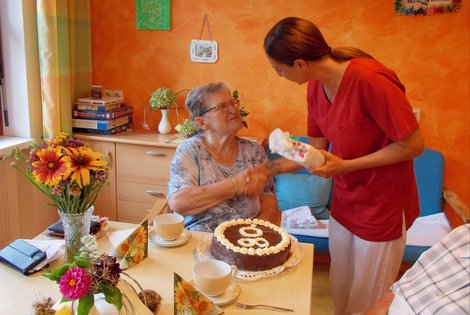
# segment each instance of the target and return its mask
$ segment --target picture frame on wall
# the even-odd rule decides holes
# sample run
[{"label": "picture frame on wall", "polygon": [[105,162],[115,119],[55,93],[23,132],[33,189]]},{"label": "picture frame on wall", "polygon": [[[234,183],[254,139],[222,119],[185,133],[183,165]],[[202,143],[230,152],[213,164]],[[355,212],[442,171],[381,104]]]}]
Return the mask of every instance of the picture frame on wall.
[{"label": "picture frame on wall", "polygon": [[217,41],[209,40],[192,40],[190,47],[190,53],[191,61],[195,62],[210,63],[215,63],[218,59],[218,45]]},{"label": "picture frame on wall", "polygon": [[421,16],[434,14],[449,13],[455,13],[460,9],[461,5],[461,0],[394,0],[394,9],[396,15],[408,15]]}]

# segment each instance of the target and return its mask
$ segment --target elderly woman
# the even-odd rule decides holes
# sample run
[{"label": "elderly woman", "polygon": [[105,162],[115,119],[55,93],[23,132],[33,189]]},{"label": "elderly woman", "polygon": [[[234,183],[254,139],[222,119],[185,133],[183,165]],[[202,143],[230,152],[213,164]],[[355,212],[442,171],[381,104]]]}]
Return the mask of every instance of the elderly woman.
[{"label": "elderly woman", "polygon": [[195,136],[183,141],[177,149],[171,165],[168,198],[169,205],[172,210],[185,216],[185,229],[211,232],[222,222],[233,219],[258,217],[276,224],[280,223],[280,214],[275,196],[273,180],[266,165],[268,161],[266,154],[261,145],[235,136],[242,126],[241,116],[239,110],[239,103],[232,98],[230,89],[225,83],[208,83],[194,89],[188,94],[185,105],[193,120],[199,129],[199,133]]}]

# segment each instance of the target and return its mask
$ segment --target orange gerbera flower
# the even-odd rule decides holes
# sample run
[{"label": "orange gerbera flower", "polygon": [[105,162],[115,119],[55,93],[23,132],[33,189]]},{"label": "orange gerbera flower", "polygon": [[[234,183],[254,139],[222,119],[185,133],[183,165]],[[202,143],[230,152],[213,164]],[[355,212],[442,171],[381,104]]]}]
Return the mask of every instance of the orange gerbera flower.
[{"label": "orange gerbera flower", "polygon": [[105,154],[94,152],[89,147],[68,148],[62,147],[71,160],[71,166],[72,172],[71,179],[76,182],[79,186],[81,188],[90,184],[90,171],[92,170],[96,171],[103,170],[108,164],[107,160],[102,160],[101,157],[105,156]]},{"label": "orange gerbera flower", "polygon": [[66,178],[71,173],[71,169],[70,158],[62,156],[60,150],[53,148],[44,148],[36,152],[38,160],[33,162],[32,165],[34,169],[32,172],[34,179],[39,183],[49,186],[53,186],[58,184],[62,178]]}]

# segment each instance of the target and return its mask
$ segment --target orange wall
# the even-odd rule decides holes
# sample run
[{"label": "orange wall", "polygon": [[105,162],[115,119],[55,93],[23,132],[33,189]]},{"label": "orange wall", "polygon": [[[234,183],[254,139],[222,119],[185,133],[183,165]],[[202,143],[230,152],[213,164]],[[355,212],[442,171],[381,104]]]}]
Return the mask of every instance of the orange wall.
[{"label": "orange wall", "polygon": [[[106,88],[123,90],[126,100],[135,107],[134,121],[136,128],[142,125],[143,107],[148,107],[148,98],[157,87],[166,86],[174,90],[189,89],[204,82],[222,80],[240,91],[240,97],[250,114],[248,118],[249,129],[242,133],[266,138],[274,128],[279,127],[294,134],[306,134],[306,106],[305,85],[300,86],[277,76],[266,59],[262,47],[264,36],[274,23],[285,16],[298,16],[312,20],[319,26],[331,46],[355,46],[363,49],[394,70],[405,84],[411,104],[421,109],[420,123],[426,139],[426,146],[441,151],[445,156],[445,186],[458,193],[466,204],[470,204],[470,79],[469,71],[470,45],[469,1],[462,1],[462,8],[457,13],[418,17],[393,15],[393,0],[383,1],[362,0],[334,2],[326,0],[265,0],[261,1],[245,0],[171,0],[171,31],[137,30],[135,20],[135,0],[91,0],[93,83],[102,85]],[[190,41],[199,37],[204,15],[208,13],[213,39],[219,43],[219,61],[214,64],[192,63],[189,56]],[[152,110],[148,119],[149,126],[155,130],[161,113]],[[185,92],[178,96],[178,103],[183,107]],[[207,29],[202,39],[209,39]],[[171,111],[172,119],[175,125],[175,112]]]}]

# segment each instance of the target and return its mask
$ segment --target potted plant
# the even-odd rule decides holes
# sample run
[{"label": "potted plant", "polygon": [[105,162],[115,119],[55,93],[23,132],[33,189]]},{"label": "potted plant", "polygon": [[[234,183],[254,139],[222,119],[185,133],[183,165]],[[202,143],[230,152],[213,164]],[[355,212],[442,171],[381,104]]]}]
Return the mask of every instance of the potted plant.
[{"label": "potted plant", "polygon": [[24,171],[14,161],[11,165],[44,194],[51,199],[53,205],[57,208],[63,224],[66,250],[66,262],[72,261],[80,248],[80,239],[83,234],[88,234],[94,202],[99,192],[108,181],[109,169],[109,162],[107,157],[104,153],[96,152],[88,145],[81,141],[71,137],[63,132],[56,136],[30,148],[29,154],[17,148],[6,155],[4,159],[12,157],[27,164]]},{"label": "potted plant", "polygon": [[161,120],[158,126],[158,131],[163,134],[169,133],[171,130],[171,125],[169,119],[169,114],[168,110],[175,105],[176,101],[176,94],[170,88],[162,87],[154,91],[151,95],[149,102],[151,108],[155,110],[161,110],[162,114]]},{"label": "potted plant", "polygon": [[180,137],[187,138],[191,137],[197,134],[198,132],[198,128],[194,122],[190,119],[184,119],[186,120],[182,123],[184,124],[179,124],[175,126],[175,129]]},{"label": "potted plant", "polygon": [[153,110],[162,109],[167,110],[174,106],[176,102],[176,96],[179,92],[178,93],[174,93],[170,88],[165,87],[161,87],[154,91],[151,96],[149,100],[150,106]]},{"label": "potted plant", "polygon": [[156,110],[162,110],[162,118],[158,126],[158,132],[165,134],[171,132],[171,127],[169,119],[169,113],[168,111],[171,107],[176,106],[176,98],[179,93],[187,89],[183,89],[175,93],[170,88],[164,87],[160,87],[155,90],[151,95],[149,99],[150,108]]}]

